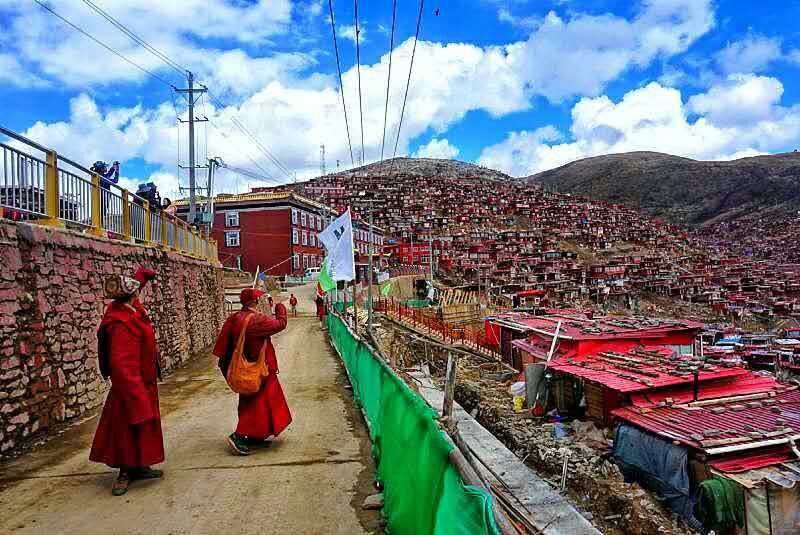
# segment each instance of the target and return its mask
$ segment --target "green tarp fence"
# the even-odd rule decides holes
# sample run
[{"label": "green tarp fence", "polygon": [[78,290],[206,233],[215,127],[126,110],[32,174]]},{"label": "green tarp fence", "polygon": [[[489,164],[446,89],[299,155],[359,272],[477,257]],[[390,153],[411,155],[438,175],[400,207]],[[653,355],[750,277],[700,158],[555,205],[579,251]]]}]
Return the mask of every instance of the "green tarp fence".
[{"label": "green tarp fence", "polygon": [[448,457],[453,446],[434,421],[435,412],[386,365],[374,357],[366,344],[356,338],[340,318],[333,314],[327,314],[327,324],[332,342],[343,360],[352,385],[355,400],[364,410],[369,424],[374,456],[377,466],[376,478],[382,483],[384,490],[384,513],[387,518],[388,531],[396,535],[498,534],[492,511],[492,497],[484,490],[464,484]]}]

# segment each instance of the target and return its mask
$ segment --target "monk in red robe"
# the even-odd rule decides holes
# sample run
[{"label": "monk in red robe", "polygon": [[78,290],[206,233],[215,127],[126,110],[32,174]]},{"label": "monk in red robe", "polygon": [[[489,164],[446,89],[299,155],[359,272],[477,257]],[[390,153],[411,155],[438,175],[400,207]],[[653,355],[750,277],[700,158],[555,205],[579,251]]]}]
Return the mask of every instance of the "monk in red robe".
[{"label": "monk in red robe", "polygon": [[155,272],[141,267],[132,278],[115,275],[108,278],[104,286],[106,297],[111,299],[98,330],[98,355],[102,377],[111,379],[111,385],[95,435],[89,459],[120,470],[111,493],[116,496],[125,494],[132,480],[162,478],[163,471],[151,469],[150,465],[164,462],[164,450],[161,426],[157,382],[160,376],[157,347],[152,323],[139,298],[140,292],[149,281],[155,278]]},{"label": "monk in red robe", "polygon": [[285,397],[278,379],[279,370],[276,355],[270,337],[284,329],[287,324],[287,312],[285,306],[280,303],[275,306],[275,314],[273,318],[256,310],[258,299],[265,294],[261,289],[243,289],[240,295],[242,309],[228,318],[224,324],[216,342],[213,352],[219,359],[219,367],[225,377],[245,320],[249,315],[253,316],[245,331],[244,356],[250,362],[257,361],[261,348],[265,345],[265,359],[269,374],[262,382],[259,392],[253,395],[239,395],[238,422],[236,429],[228,438],[228,444],[235,455],[249,455],[249,444],[264,444],[267,438],[278,435],[288,426],[292,419]]}]

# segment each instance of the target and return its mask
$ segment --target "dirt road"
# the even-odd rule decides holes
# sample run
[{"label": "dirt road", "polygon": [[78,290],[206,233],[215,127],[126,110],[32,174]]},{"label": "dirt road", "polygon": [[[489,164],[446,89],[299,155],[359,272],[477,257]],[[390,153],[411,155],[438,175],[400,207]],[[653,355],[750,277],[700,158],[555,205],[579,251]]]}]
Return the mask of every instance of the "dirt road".
[{"label": "dirt road", "polygon": [[234,457],[228,452],[224,438],[235,426],[236,399],[215,367],[213,356],[202,357],[169,377],[160,390],[166,450],[165,480],[133,483],[127,495],[113,498],[109,490],[115,473],[104,466],[88,462],[88,450],[97,421],[93,418],[67,431],[30,455],[0,468],[0,533],[141,534],[257,533],[344,534],[374,533],[378,529],[379,513],[362,511],[363,497],[374,492],[368,437],[345,386],[346,380],[337,357],[330,350],[313,312],[309,288],[298,290],[300,318],[291,318],[287,330],[273,338],[281,368],[281,378],[295,422],[267,448],[255,451],[248,457]]}]

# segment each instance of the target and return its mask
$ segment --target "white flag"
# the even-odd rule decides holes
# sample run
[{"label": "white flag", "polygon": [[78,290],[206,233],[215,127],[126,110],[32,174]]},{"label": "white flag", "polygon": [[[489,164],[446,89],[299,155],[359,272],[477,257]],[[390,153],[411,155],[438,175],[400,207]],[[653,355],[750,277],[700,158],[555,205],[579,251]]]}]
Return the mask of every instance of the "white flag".
[{"label": "white flag", "polygon": [[321,232],[319,237],[326,249],[329,269],[331,279],[335,281],[352,281],[355,277],[355,267],[353,245],[353,232],[350,209],[340,216]]}]

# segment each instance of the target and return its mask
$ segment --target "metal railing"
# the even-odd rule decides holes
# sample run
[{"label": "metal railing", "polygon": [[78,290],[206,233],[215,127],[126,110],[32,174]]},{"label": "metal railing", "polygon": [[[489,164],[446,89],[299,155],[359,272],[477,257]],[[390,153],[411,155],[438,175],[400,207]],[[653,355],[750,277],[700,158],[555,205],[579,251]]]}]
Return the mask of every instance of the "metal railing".
[{"label": "metal railing", "polygon": [[145,245],[157,246],[192,257],[218,263],[216,242],[190,227],[186,222],[150,206],[148,201],[116,185],[102,179],[99,175],[69,159],[12,131],[0,127],[0,134],[11,139],[6,143],[0,142],[0,218],[6,217],[54,227],[79,229],[91,235],[108,237]]}]

